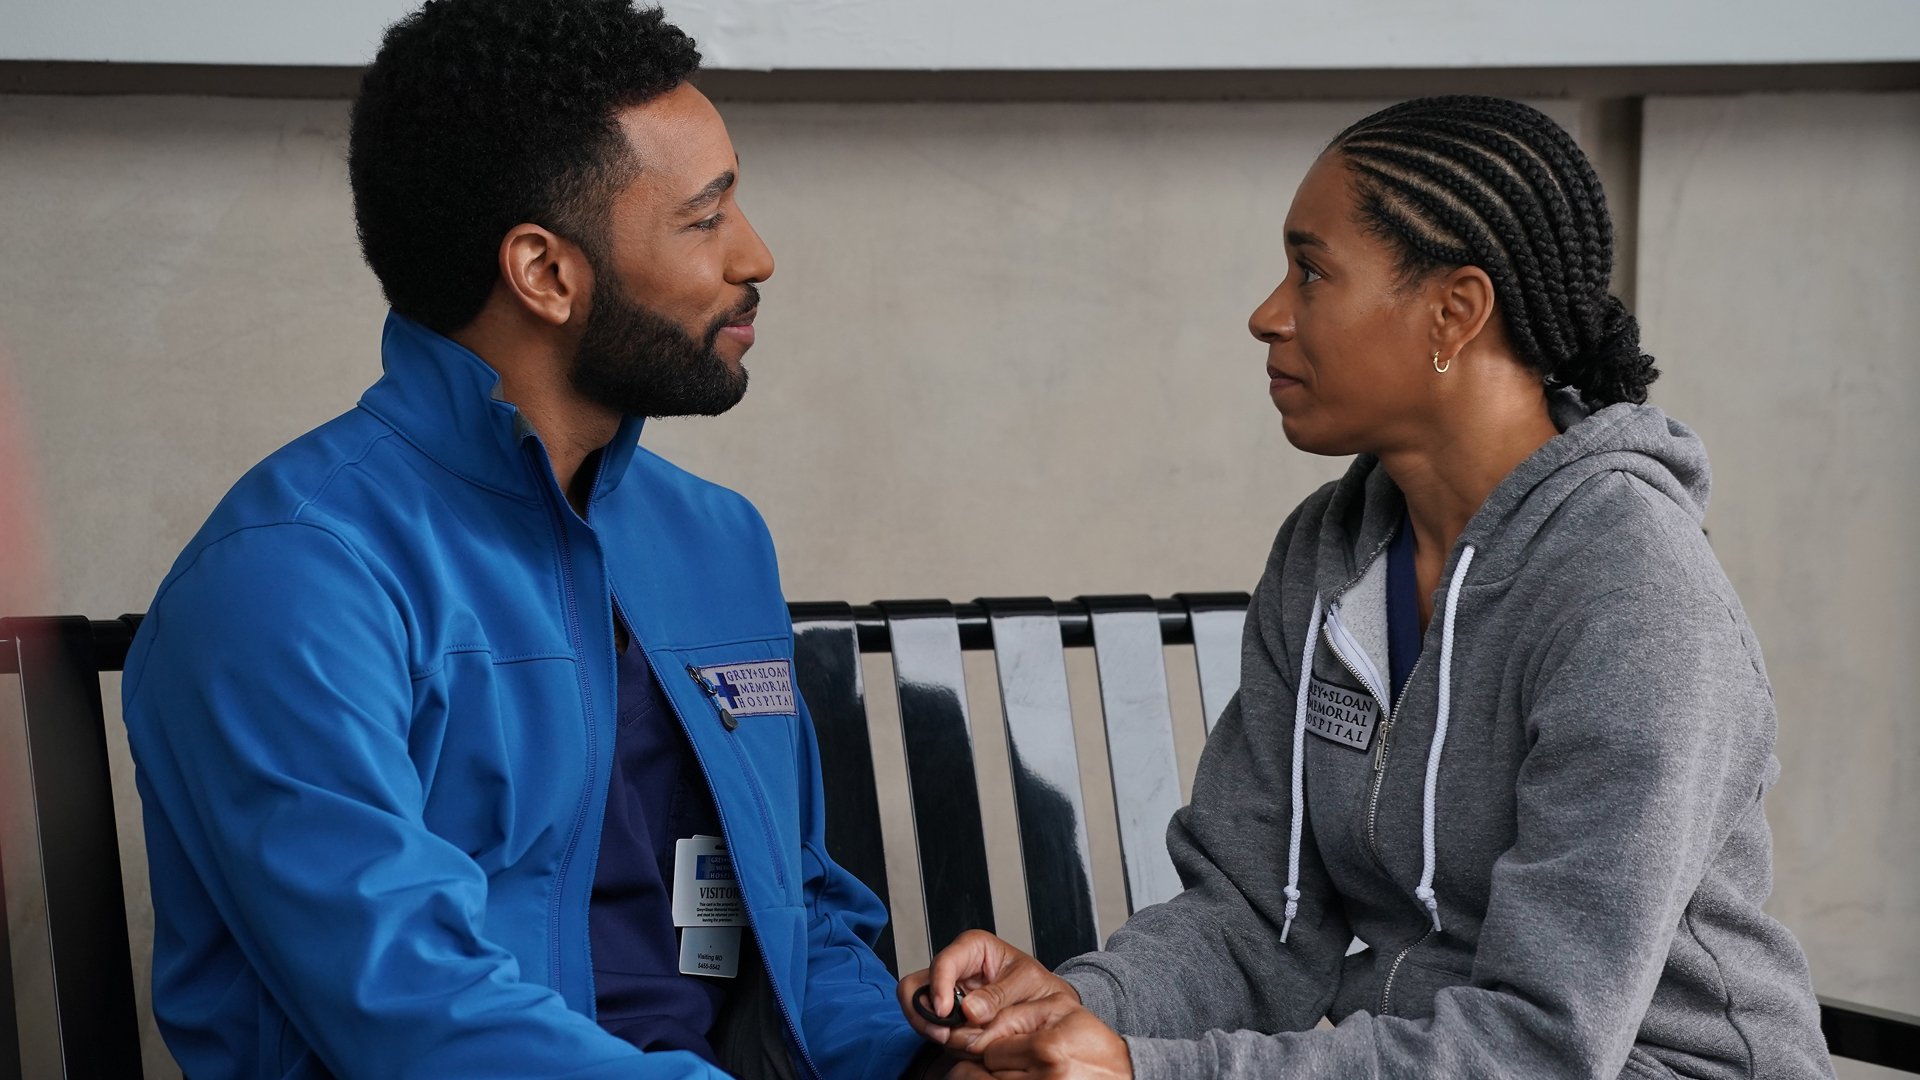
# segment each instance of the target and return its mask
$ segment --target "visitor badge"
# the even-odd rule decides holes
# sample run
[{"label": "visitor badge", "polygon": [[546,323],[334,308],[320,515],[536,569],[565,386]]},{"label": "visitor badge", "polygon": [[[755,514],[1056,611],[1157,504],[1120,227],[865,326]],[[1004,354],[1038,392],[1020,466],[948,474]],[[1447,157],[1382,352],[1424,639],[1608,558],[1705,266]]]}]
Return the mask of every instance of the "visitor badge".
[{"label": "visitor badge", "polygon": [[679,969],[682,974],[731,979],[737,977],[743,932],[739,926],[688,926],[681,930]]},{"label": "visitor badge", "polygon": [[[716,837],[694,836],[676,842],[672,906],[675,927],[740,927],[746,923],[746,909],[724,840]],[[686,953],[683,947],[683,968]]]}]

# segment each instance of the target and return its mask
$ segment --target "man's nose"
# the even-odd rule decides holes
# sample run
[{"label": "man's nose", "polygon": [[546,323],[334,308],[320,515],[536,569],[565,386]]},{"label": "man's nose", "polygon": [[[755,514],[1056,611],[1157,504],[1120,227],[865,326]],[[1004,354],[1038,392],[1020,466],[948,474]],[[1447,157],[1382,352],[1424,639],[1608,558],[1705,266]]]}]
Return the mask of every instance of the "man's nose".
[{"label": "man's nose", "polygon": [[742,215],[741,222],[744,227],[741,242],[729,269],[728,280],[735,284],[748,284],[761,282],[770,278],[776,266],[770,250],[750,223]]}]

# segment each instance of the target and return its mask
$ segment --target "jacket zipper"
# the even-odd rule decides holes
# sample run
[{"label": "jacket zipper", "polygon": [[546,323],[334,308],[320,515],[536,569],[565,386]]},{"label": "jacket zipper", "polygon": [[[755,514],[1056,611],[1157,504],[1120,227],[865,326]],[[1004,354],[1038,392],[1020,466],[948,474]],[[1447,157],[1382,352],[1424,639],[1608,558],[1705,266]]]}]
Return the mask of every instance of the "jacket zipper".
[{"label": "jacket zipper", "polygon": [[721,705],[717,690],[701,676],[695,665],[687,664],[686,672],[717,709],[720,720],[727,731],[732,732],[738,728],[738,720],[727,707]]},{"label": "jacket zipper", "polygon": [[[701,677],[697,668],[689,664],[686,668],[690,677],[700,686],[719,715],[724,727],[730,732],[737,730],[738,720],[729,708],[722,705],[718,692]],[[759,789],[755,786],[752,790],[756,808],[759,813],[763,827],[769,836],[773,836],[774,830],[771,813]],[[729,741],[729,745],[742,767],[744,773],[751,773],[750,763],[737,742]],[[777,860],[774,866],[776,882],[784,888],[786,881],[785,873]]]},{"label": "jacket zipper", "polygon": [[[597,749],[593,701],[585,664],[583,636],[574,579],[571,543],[567,536],[564,517],[554,503],[553,484],[540,483],[547,498],[550,518],[560,550],[563,598],[566,609],[571,646],[577,658],[576,673],[586,717],[587,737],[586,777],[575,821],[557,871],[556,904],[565,894],[565,885],[590,808],[593,779],[597,769]],[[550,983],[558,990],[560,985],[561,919],[553,916],[550,949]],[[587,970],[589,1001],[594,1000],[591,963]],[[589,490],[588,505],[600,479],[597,472]],[[537,482],[545,480],[533,461],[529,459],[529,467],[535,471]]]},{"label": "jacket zipper", "polygon": [[[755,906],[749,902],[745,906],[749,927],[753,934],[761,961],[787,1029],[810,1075],[816,1080],[824,1079],[805,1042],[789,1005],[776,980],[755,913]],[[697,668],[689,664],[685,666],[689,675],[703,690],[707,698],[714,706],[727,732],[732,733],[738,728],[738,720],[720,703],[717,691],[700,676]],[[693,739],[690,726],[671,694],[665,694],[669,706],[681,726],[710,793],[715,791],[711,774]],[[715,806],[724,839],[730,853],[736,849],[725,813],[720,811],[719,800],[715,795]],[[646,651],[635,634],[631,645]],[[652,655],[647,653],[650,667],[658,673],[659,668],[653,665]],[[743,895],[746,886],[741,878]]]}]

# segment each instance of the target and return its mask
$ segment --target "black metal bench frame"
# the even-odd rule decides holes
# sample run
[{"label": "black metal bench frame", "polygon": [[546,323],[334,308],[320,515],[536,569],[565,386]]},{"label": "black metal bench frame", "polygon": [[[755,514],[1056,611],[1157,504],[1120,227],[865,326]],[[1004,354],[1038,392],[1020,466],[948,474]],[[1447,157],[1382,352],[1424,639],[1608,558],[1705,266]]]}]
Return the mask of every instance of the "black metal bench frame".
[{"label": "black metal bench frame", "polygon": [[[1020,833],[1020,849],[1036,955],[1051,964],[1097,945],[1086,821],[1067,694],[1064,649],[1094,647],[1101,688],[1130,912],[1177,891],[1161,840],[1165,819],[1180,799],[1163,646],[1193,644],[1204,715],[1209,729],[1238,681],[1239,638],[1246,594],[1185,594],[1161,601],[1142,596],[1028,599],[792,605],[799,685],[815,716],[829,801],[828,843],[836,858],[887,900],[888,893],[860,655],[892,652],[930,945],[943,943],[969,927],[993,928],[962,652],[994,650]],[[29,764],[64,1078],[141,1077],[142,1064],[99,676],[121,668],[140,615],[105,622],[73,617],[0,619],[0,674],[16,674],[25,711]],[[1834,1055],[1920,1074],[1920,1017],[1822,998],[1822,1027]],[[0,920],[0,1080],[20,1080],[21,1069],[7,930]],[[890,929],[879,950],[891,968],[896,957]],[[0,868],[25,854],[0,851]]]}]

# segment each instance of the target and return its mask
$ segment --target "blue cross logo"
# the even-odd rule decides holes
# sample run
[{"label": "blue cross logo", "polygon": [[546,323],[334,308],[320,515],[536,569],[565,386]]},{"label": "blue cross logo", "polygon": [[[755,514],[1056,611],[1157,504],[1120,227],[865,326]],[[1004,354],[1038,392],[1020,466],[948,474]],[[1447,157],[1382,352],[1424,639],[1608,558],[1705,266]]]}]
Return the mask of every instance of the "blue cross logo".
[{"label": "blue cross logo", "polygon": [[735,703],[735,697],[738,692],[729,673],[721,672],[712,677],[716,690],[724,699],[727,707],[732,708]]}]

